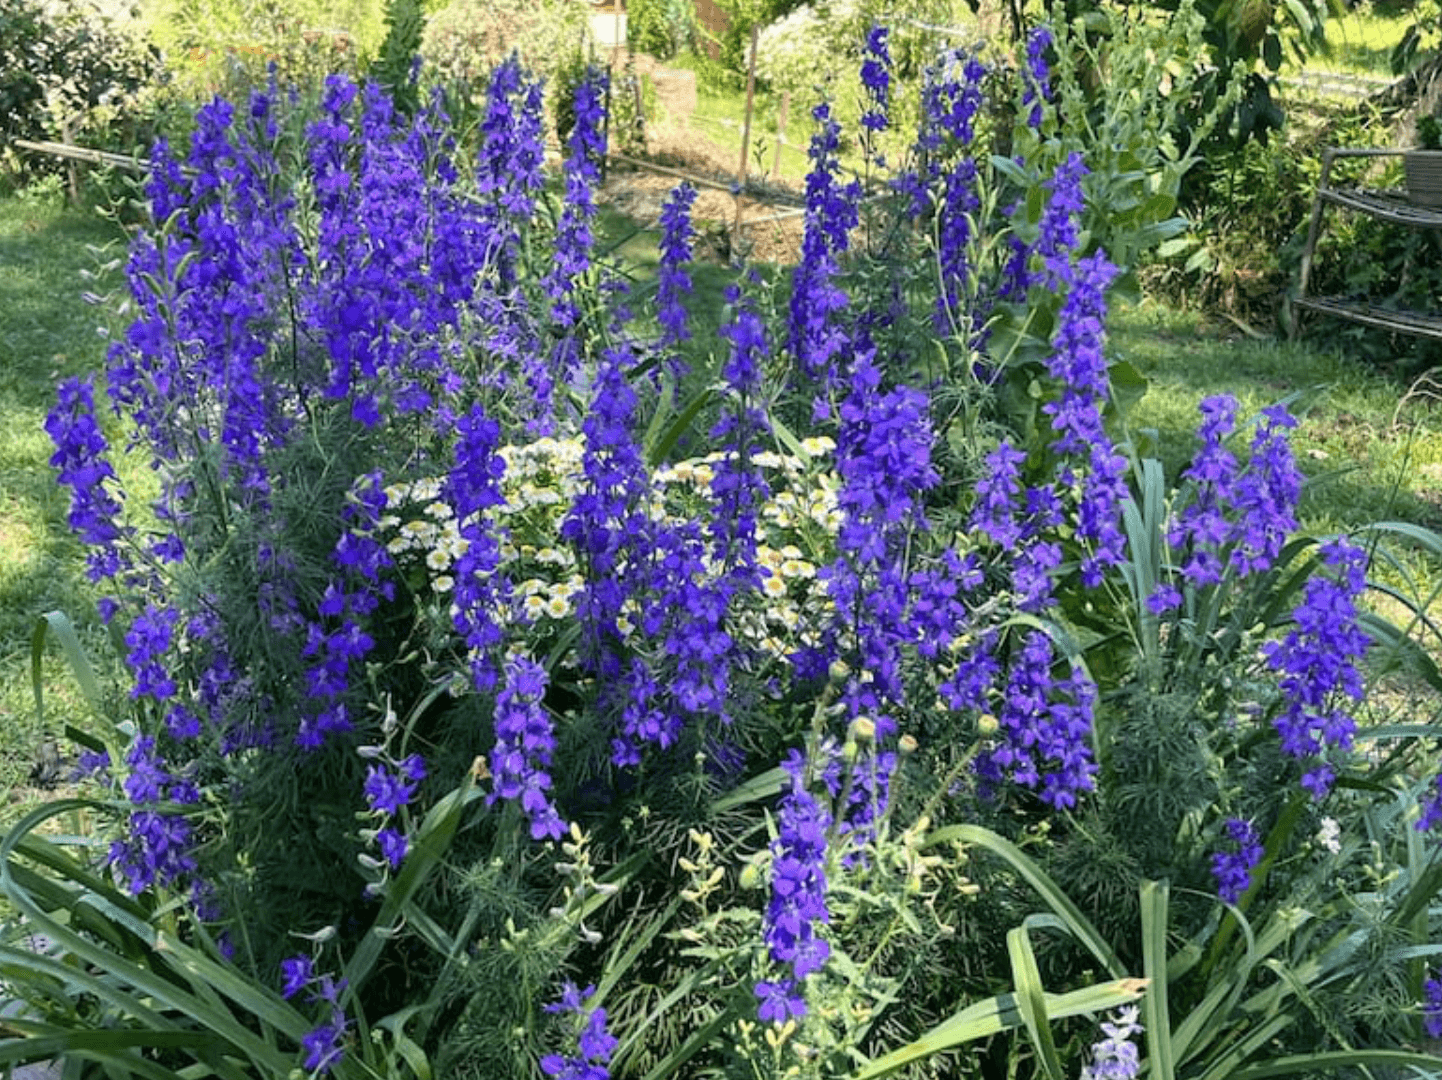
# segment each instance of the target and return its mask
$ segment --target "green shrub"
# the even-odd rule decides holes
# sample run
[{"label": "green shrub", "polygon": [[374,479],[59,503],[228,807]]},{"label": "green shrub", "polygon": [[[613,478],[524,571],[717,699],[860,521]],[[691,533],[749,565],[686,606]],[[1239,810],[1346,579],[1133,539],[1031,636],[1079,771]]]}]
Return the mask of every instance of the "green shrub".
[{"label": "green shrub", "polygon": [[694,34],[695,15],[693,5],[687,0],[630,0],[627,6],[627,41],[637,49],[659,59],[669,59],[690,42]]},{"label": "green shrub", "polygon": [[[128,152],[150,141],[148,116],[164,74],[159,55],[133,29],[102,13],[65,0],[53,4],[35,0],[0,0],[0,141],[53,139]],[[31,162],[25,167],[42,170],[47,166]]]},{"label": "green shrub", "polygon": [[514,50],[529,69],[551,79],[577,51],[583,51],[590,37],[584,7],[567,0],[454,0],[429,16],[422,40],[422,52],[428,76],[442,81],[472,84],[483,94],[486,81],[495,66]]}]

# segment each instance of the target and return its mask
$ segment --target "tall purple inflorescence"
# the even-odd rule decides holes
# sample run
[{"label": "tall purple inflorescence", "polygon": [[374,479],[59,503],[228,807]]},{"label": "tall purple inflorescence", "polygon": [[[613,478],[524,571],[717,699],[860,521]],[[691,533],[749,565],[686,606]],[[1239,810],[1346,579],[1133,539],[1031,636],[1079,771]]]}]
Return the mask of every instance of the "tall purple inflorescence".
[{"label": "tall purple inflorescence", "polygon": [[772,846],[771,895],[765,918],[765,939],[772,962],[787,965],[790,972],[774,981],[761,981],[755,986],[761,1020],[778,1023],[806,1014],[807,1008],[800,983],[826,965],[831,950],[816,928],[829,921],[827,882],[828,837],[833,819],[809,788],[813,771],[834,799],[840,792],[839,754],[833,743],[817,748],[815,761],[811,763],[799,752],[794,750],[783,764],[790,785],[778,808],[778,836]]},{"label": "tall purple inflorescence", "polygon": [[868,32],[864,48],[864,59],[860,73],[862,84],[868,100],[861,119],[861,125],[869,134],[885,130],[888,125],[890,98],[890,71],[892,64],[888,43],[889,31],[887,27],[876,25]]},{"label": "tall purple inflorescence", "polygon": [[661,336],[658,346],[668,371],[677,384],[677,391],[687,369],[678,351],[680,346],[691,338],[685,299],[692,292],[692,281],[688,266],[692,258],[695,233],[691,219],[691,209],[697,196],[697,189],[688,182],[677,185],[663,205],[660,217],[662,231],[657,276],[657,318],[661,328]]},{"label": "tall purple inflorescence", "polygon": [[128,560],[119,543],[128,531],[119,523],[122,505],[107,485],[119,481],[106,455],[109,447],[96,419],[92,383],[69,378],[59,386],[57,404],[45,421],[45,429],[57,448],[49,463],[58,469],[58,482],[71,488],[71,509],[67,520],[87,548],[87,575],[93,582],[113,578],[126,568]]},{"label": "tall purple inflorescence", "polygon": [[1214,852],[1212,856],[1212,870],[1220,899],[1227,903],[1236,904],[1251,885],[1251,874],[1263,858],[1264,850],[1251,823],[1236,818],[1227,820],[1225,828],[1234,850]]},{"label": "tall purple inflorescence", "polygon": [[496,572],[500,562],[500,547],[486,519],[486,512],[506,501],[500,486],[506,463],[497,452],[500,438],[500,425],[487,416],[482,406],[476,405],[456,423],[455,462],[446,480],[446,496],[455,513],[465,549],[455,561],[455,587],[452,610],[453,625],[467,645],[473,684],[483,692],[495,687],[497,662],[493,654],[504,636],[496,620],[496,612],[508,597],[507,580]]},{"label": "tall purple inflorescence", "polygon": [[594,985],[581,990],[568,981],[563,988],[561,1001],[545,1006],[545,1012],[556,1014],[572,1014],[580,1019],[580,1028],[576,1037],[577,1055],[550,1054],[543,1057],[540,1063],[542,1072],[553,1080],[610,1080],[610,1072],[606,1067],[620,1042],[608,1032],[606,1010],[599,1006],[587,1008],[586,1003],[595,993]]},{"label": "tall purple inflorescence", "polygon": [[[1270,569],[1288,537],[1297,527],[1295,512],[1302,477],[1295,463],[1287,434],[1297,423],[1283,405],[1267,408],[1251,442],[1252,458],[1244,469],[1223,443],[1234,430],[1237,401],[1229,395],[1218,395],[1201,402],[1202,421],[1197,430],[1202,444],[1182,477],[1195,485],[1190,501],[1178,511],[1168,530],[1167,541],[1181,561],[1180,571],[1187,584],[1197,588],[1219,584],[1228,570],[1242,578]],[[1180,604],[1181,595],[1169,584],[1150,601],[1155,612]]]},{"label": "tall purple inflorescence", "polygon": [[565,192],[561,216],[557,226],[553,268],[541,281],[542,292],[550,300],[550,318],[560,333],[547,360],[548,366],[543,378],[533,378],[539,430],[547,430],[553,404],[551,396],[556,385],[568,385],[575,376],[580,360],[577,332],[583,313],[579,304],[581,281],[591,269],[594,238],[591,225],[596,214],[595,191],[600,179],[599,164],[605,154],[604,105],[607,77],[604,70],[591,66],[576,86],[574,98],[574,124],[567,141],[568,153],[564,164]]},{"label": "tall purple inflorescence", "polygon": [[548,793],[553,785],[548,771],[555,747],[553,729],[543,701],[547,683],[546,670],[533,661],[518,655],[506,660],[504,684],[497,698],[494,719],[496,743],[489,757],[494,787],[488,801],[503,799],[518,801],[530,824],[533,839],[560,839],[568,828],[555,808]]},{"label": "tall purple inflorescence", "polygon": [[1043,106],[1053,99],[1047,55],[1053,44],[1053,35],[1046,25],[1034,27],[1028,35],[1026,45],[1026,62],[1023,68],[1024,91],[1022,101],[1023,108],[1027,108],[1027,125],[1035,129],[1040,129],[1043,119]]},{"label": "tall purple inflorescence", "polygon": [[1278,675],[1283,704],[1273,723],[1285,753],[1312,765],[1302,778],[1302,785],[1319,799],[1328,793],[1336,776],[1331,766],[1319,758],[1328,748],[1349,749],[1356,724],[1345,703],[1361,700],[1365,692],[1358,665],[1371,641],[1360,625],[1357,601],[1366,588],[1367,553],[1341,537],[1322,544],[1317,551],[1325,572],[1311,577],[1304,588],[1302,599],[1292,612],[1294,626],[1282,640],[1266,642],[1261,649],[1270,669]]},{"label": "tall purple inflorescence", "polygon": [[812,111],[818,127],[810,143],[809,154],[812,164],[807,179],[806,210],[801,256],[793,275],[787,334],[787,348],[795,358],[802,375],[823,392],[835,382],[837,360],[846,346],[846,331],[840,324],[841,313],[848,303],[846,293],[834,282],[839,273],[839,255],[849,247],[851,230],[858,224],[859,181],[844,186],[838,183],[840,126],[832,117],[829,105],[822,103]]}]

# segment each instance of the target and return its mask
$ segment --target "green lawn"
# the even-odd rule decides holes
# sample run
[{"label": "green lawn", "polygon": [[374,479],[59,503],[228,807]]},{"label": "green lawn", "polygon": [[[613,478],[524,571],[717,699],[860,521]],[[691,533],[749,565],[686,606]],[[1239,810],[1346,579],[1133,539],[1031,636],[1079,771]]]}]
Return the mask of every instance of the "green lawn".
[{"label": "green lawn", "polygon": [[[103,358],[105,342],[99,329],[108,321],[106,311],[81,299],[87,293],[101,294],[123,283],[118,266],[96,276],[97,268],[124,255],[119,230],[94,214],[67,209],[46,189],[25,197],[0,198],[0,342],[0,729],[0,797],[25,780],[42,735],[36,720],[30,677],[30,636],[39,615],[57,609],[81,616],[94,607],[95,593],[83,577],[80,550],[65,525],[69,502],[47,462],[53,450],[42,424],[61,379],[94,370]],[[45,672],[52,709],[47,728],[55,734],[80,705],[58,650],[52,650]],[[88,638],[98,646],[101,635],[87,622]]]}]

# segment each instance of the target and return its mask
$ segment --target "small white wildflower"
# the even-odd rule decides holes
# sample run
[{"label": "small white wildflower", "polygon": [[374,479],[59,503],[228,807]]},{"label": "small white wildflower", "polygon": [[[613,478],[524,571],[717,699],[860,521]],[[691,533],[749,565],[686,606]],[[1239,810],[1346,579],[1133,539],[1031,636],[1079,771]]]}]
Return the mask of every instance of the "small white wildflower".
[{"label": "small white wildflower", "polygon": [[1340,827],[1338,821],[1330,817],[1324,817],[1316,837],[1317,842],[1328,851],[1333,854],[1339,854],[1341,850]]}]

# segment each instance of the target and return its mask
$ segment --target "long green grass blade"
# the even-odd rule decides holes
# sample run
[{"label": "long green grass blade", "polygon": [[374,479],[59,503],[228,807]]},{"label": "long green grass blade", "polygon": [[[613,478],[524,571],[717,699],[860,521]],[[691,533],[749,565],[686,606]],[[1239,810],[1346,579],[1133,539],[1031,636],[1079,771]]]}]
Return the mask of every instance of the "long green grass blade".
[{"label": "long green grass blade", "polygon": [[1126,969],[1106,940],[1075,904],[1037,864],[1011,842],[987,829],[972,825],[956,825],[943,828],[929,835],[923,843],[923,848],[954,842],[981,847],[1003,859],[1025,880],[1064,922],[1069,930],[1101,963],[1114,979],[1127,979]]},{"label": "long green grass blade", "polygon": [[283,1076],[294,1061],[229,1010],[215,1005],[183,984],[191,978],[210,978],[209,986],[225,993],[255,1016],[277,1025],[297,1042],[312,1026],[302,1015],[271,994],[146,923],[142,917],[98,891],[85,890],[83,901],[143,940],[151,951],[144,962],[133,961],[76,932],[69,924],[45,911],[16,880],[12,871],[19,846],[40,824],[85,800],[59,800],[26,813],[0,842],[0,885],[32,930],[48,937],[57,948],[131,986],[152,1011],[168,1009],[233,1045],[238,1053],[266,1071]]},{"label": "long green grass blade", "polygon": [[1337,1076],[1344,1069],[1373,1067],[1390,1070],[1415,1069],[1421,1070],[1421,1075],[1435,1077],[1442,1074],[1442,1057],[1417,1052],[1380,1050],[1365,1050],[1330,1051],[1284,1057],[1261,1064],[1241,1068],[1231,1074],[1231,1080],[1264,1080],[1268,1077],[1305,1073],[1327,1076]]},{"label": "long green grass blade", "polygon": [[48,634],[52,634],[60,644],[87,704],[98,715],[103,715],[103,697],[100,685],[73,624],[67,615],[58,610],[46,613],[38,619],[32,636],[31,667],[32,686],[38,721],[44,726],[44,708],[42,671],[45,645]]},{"label": "long green grass blade", "polygon": [[1025,927],[1017,927],[1008,932],[1007,944],[1018,1009],[1021,1014],[1025,1029],[1048,1076],[1053,1080],[1065,1080],[1046,1008],[1045,993],[1036,961]]},{"label": "long green grass blade", "polygon": [[1293,1022],[1294,1016],[1283,1013],[1273,1017],[1251,1030],[1249,1034],[1232,1045],[1199,1076],[1197,1080],[1233,1080],[1243,1062]]},{"label": "long green grass blade", "polygon": [[[867,1064],[853,1076],[851,1080],[875,1080],[940,1052],[1022,1026],[1024,1021],[1015,995],[1008,993],[982,1000],[962,1010],[918,1039]],[[1124,978],[1061,994],[1045,994],[1044,1001],[1046,1015],[1053,1020],[1076,1016],[1101,1014],[1139,999],[1147,989],[1145,979]]]},{"label": "long green grass blade", "polygon": [[1144,881],[1140,889],[1140,896],[1144,975],[1148,979],[1149,989],[1142,1002],[1149,1065],[1154,1080],[1175,1080],[1175,1062],[1169,1006],[1166,937],[1169,915],[1169,886],[1167,882]]}]

